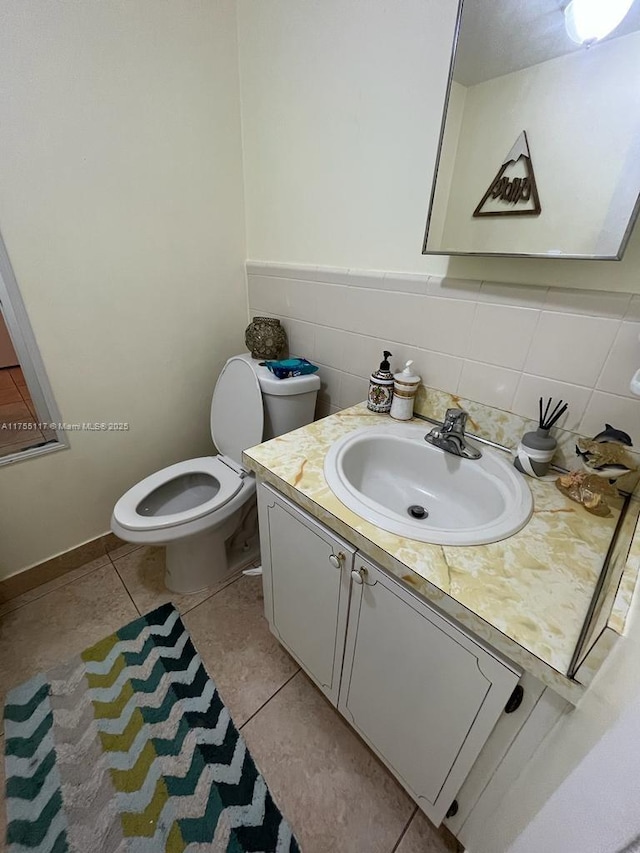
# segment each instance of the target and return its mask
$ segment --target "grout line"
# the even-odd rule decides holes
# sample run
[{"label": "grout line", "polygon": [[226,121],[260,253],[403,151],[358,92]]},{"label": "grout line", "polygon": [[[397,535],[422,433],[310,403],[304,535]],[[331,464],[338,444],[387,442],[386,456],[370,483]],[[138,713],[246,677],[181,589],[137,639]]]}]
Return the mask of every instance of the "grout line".
[{"label": "grout line", "polygon": [[619,327],[608,350],[605,355],[600,369],[593,384],[593,390],[598,390],[598,384],[604,372],[615,346],[622,334],[622,321],[620,321]]},{"label": "grout line", "polygon": [[583,434],[583,423],[590,405],[595,393],[595,389],[590,389],[590,392],[584,407],[584,409],[577,424],[577,425],[573,431],[577,433]]},{"label": "grout line", "polygon": [[395,853],[400,845],[402,841],[408,830],[411,823],[418,812],[418,806],[416,805],[409,819],[403,829],[398,839],[390,852],[391,853]]},{"label": "grout line", "polygon": [[[56,586],[41,593],[18,605],[2,611],[2,605],[0,605],[0,615],[6,615],[17,611],[57,591],[70,584],[80,580],[109,565],[109,560],[73,578],[69,578],[65,581]],[[81,566],[76,569],[72,569],[56,578],[51,581],[47,581],[20,595],[6,602],[7,605],[30,593],[34,593],[48,584],[52,583],[56,580],[64,578],[83,567]],[[94,559],[99,560],[100,556]]]},{"label": "grout line", "polygon": [[[242,571],[255,564],[256,559],[242,566],[229,578],[211,592],[206,598],[201,600],[184,610],[180,610],[176,604],[172,602],[179,611],[181,617],[194,610],[228,587],[242,579]],[[110,557],[108,553],[109,560],[126,590],[129,597],[140,615],[143,615],[119,570],[117,565],[117,561],[127,556],[145,546],[141,546],[121,557],[114,559]]]},{"label": "grout line", "polygon": [[141,616],[143,615],[140,610],[120,573],[116,564],[110,557],[109,559],[111,564],[117,576],[120,580],[137,613]]},{"label": "grout line", "polygon": [[[284,315],[277,315],[273,314],[274,317],[281,320],[287,320],[292,319],[296,322],[302,323],[312,328],[318,327],[338,332],[342,334],[364,338],[368,341],[373,341],[378,342],[381,346],[386,345],[404,347],[409,347],[427,355],[433,355],[444,358],[458,360],[463,364],[467,361],[479,364],[485,364],[522,374],[526,372],[524,368],[515,368],[486,361],[463,354],[457,354],[444,351],[431,349],[418,344],[414,344],[389,338],[383,338],[363,332],[356,332],[338,327],[334,326],[328,326],[314,321],[304,320],[300,320],[297,318],[289,318]],[[368,379],[368,374],[364,377],[342,367],[336,367],[320,360],[315,356],[313,360],[318,366],[322,366],[361,378]],[[571,383],[565,380],[558,380],[553,377],[541,377],[568,384],[578,385],[580,383]],[[456,394],[457,388],[447,393]],[[473,322],[475,322],[475,312]]]},{"label": "grout line", "polygon": [[[377,342],[381,345],[387,345],[405,347],[409,347],[425,354],[454,359],[461,361],[467,360],[479,362],[478,359],[468,358],[464,355],[454,354],[448,352],[435,350],[416,344],[412,344],[405,341],[400,341],[389,338],[382,338],[378,336],[360,332],[355,332],[332,326],[326,326],[322,324],[304,320],[295,320],[313,328],[317,326],[321,328],[330,329],[346,335],[350,335],[368,340]],[[360,376],[359,374],[355,374],[341,367],[334,367],[321,361],[317,358],[313,358],[318,365],[341,371],[356,376]],[[280,315],[278,319],[286,319],[284,315]],[[513,370],[515,368],[505,368]],[[359,378],[368,378],[368,376]]]},{"label": "grout line", "polygon": [[[33,404],[33,402],[30,394],[28,388],[24,385],[24,392],[21,387],[16,385],[16,387],[21,396],[23,402],[28,406]],[[26,391],[26,396],[24,395]]]},{"label": "grout line", "polygon": [[105,553],[113,563],[121,559],[127,558],[132,554],[139,550],[150,546],[143,544],[137,544],[132,547],[129,551],[116,557],[112,556],[121,546],[116,547],[110,551],[105,551]]},{"label": "grout line", "polygon": [[603,389],[594,388],[589,390],[591,390],[593,394],[597,393],[604,394],[608,396],[617,398],[619,400],[633,402],[638,400],[635,396],[628,396],[620,394],[616,392],[607,391]]},{"label": "grout line", "polygon": [[[391,293],[408,293],[412,295],[426,295],[434,298],[457,299],[462,298],[437,291],[433,292],[428,290],[429,282],[447,280],[462,282],[471,282],[479,286],[470,292],[477,295],[476,300],[469,299],[465,301],[486,301],[490,304],[505,304],[499,302],[495,303],[491,300],[480,300],[479,296],[483,284],[490,283],[507,286],[514,283],[517,287],[541,290],[546,294],[549,290],[549,286],[532,283],[495,282],[491,280],[484,281],[476,278],[459,278],[455,276],[431,274],[427,272],[405,272],[397,270],[373,270],[348,267],[329,268],[323,265],[288,264],[279,262],[259,261],[248,259],[244,263],[248,278],[254,276],[279,279],[286,282],[293,280],[305,284],[333,285],[361,289],[379,290]],[[383,286],[387,280],[394,281],[401,285],[419,282],[424,284],[425,288],[421,290],[400,290]],[[353,281],[329,281],[323,274],[330,276],[337,273],[343,278],[363,279],[368,280],[366,284],[360,284]],[[248,268],[254,265],[262,267],[259,272]],[[313,272],[314,278],[304,275]],[[512,307],[531,307],[517,304]],[[303,271],[303,278],[297,273]]]},{"label": "grout line", "polygon": [[[467,360],[469,357],[469,352],[471,348],[475,328],[479,318],[478,316],[479,312],[479,302],[477,299],[474,305],[473,314],[468,331],[468,336],[464,347],[464,351],[460,356],[463,360]],[[456,389],[456,393],[457,393],[461,377],[459,377],[458,386]]]},{"label": "grout line", "polygon": [[526,366],[534,344],[534,341],[536,337],[543,313],[543,308],[538,309],[538,314],[526,351],[523,361],[523,365],[521,371],[523,375],[526,371]]},{"label": "grout line", "polygon": [[[506,410],[514,414],[513,407],[525,375],[539,375],[526,368],[535,344],[543,314],[560,314],[583,318],[611,320],[618,323],[618,330],[607,352],[597,377],[592,386],[553,377],[539,377],[551,381],[583,388],[589,391],[589,397],[579,423],[569,431],[565,426],[559,429],[572,432],[580,432],[585,415],[596,391],[603,390],[596,387],[620,333],[626,314],[622,318],[606,317],[589,313],[566,311],[557,311],[547,308],[545,300],[535,306],[511,305],[499,302],[493,303],[478,299],[456,299],[455,301],[474,303],[475,307],[471,330],[475,325],[480,304],[494,304],[504,307],[523,308],[537,312],[537,319],[527,346],[522,368],[514,368],[501,365],[490,365],[520,374],[513,396]],[[370,341],[379,341],[393,346],[412,347],[427,356],[431,353],[443,358],[461,361],[460,371],[455,389],[439,389],[452,394],[459,394],[465,363],[470,362],[477,364],[488,364],[468,354],[462,355],[433,350],[419,345],[410,344],[406,341],[397,341],[362,332],[355,332],[350,329],[329,325],[305,318],[278,314],[279,319],[286,321],[290,320],[299,323],[312,330],[318,327],[330,329],[343,335],[350,335]],[[333,367],[313,358],[316,363],[339,373],[336,399],[340,398],[343,373],[366,380],[368,376],[362,376],[340,367]],[[627,401],[634,398],[609,391],[603,392]],[[427,292],[424,296],[435,299],[448,298],[453,301],[453,297],[442,296]],[[336,287],[348,287],[351,285],[337,284],[326,282],[315,282]],[[475,401],[490,408],[502,408],[482,401]],[[549,287],[543,287],[547,294],[551,291]],[[351,287],[355,290],[363,290],[367,288]],[[384,291],[394,295],[398,291]],[[627,305],[631,305],[632,294]]]},{"label": "grout line", "polygon": [[187,609],[182,611],[180,615],[183,616],[193,611],[208,601],[220,592],[226,589],[233,584],[239,581],[242,577],[242,571],[250,566],[249,565],[245,566],[227,580],[223,582],[221,586],[215,588],[207,597],[196,603]]},{"label": "grout line", "polygon": [[253,720],[260,711],[265,708],[265,707],[286,685],[302,671],[300,666],[276,691],[237,729],[241,730],[252,720]]}]

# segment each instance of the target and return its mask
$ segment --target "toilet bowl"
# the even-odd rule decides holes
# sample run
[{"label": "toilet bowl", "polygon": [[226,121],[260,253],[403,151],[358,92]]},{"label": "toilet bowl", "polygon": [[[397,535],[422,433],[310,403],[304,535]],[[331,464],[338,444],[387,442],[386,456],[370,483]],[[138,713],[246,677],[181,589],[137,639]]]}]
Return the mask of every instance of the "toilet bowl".
[{"label": "toilet bowl", "polygon": [[222,370],[214,391],[211,407],[211,433],[219,455],[191,459],[169,466],[147,477],[132,487],[116,502],[111,519],[111,529],[119,538],[132,543],[166,546],[166,565],[165,584],[172,591],[183,594],[197,591],[219,582],[238,568],[228,561],[228,545],[231,538],[257,524],[255,505],[256,484],[254,476],[242,466],[242,452],[249,447],[312,421],[320,381],[316,374],[279,380],[247,353],[229,359]]}]

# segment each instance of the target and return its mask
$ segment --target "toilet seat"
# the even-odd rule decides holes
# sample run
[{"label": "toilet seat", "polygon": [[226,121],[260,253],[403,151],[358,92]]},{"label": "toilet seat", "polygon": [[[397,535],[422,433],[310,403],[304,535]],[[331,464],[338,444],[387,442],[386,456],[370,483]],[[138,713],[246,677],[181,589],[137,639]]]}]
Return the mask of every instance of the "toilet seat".
[{"label": "toilet seat", "polygon": [[[190,522],[216,511],[229,502],[243,487],[243,477],[225,464],[218,455],[187,460],[167,467],[148,476],[125,493],[116,504],[113,511],[113,517],[124,529],[135,531],[161,530]],[[143,501],[159,488],[175,479],[192,474],[202,474],[210,476],[217,481],[219,488],[213,497],[185,511],[146,516],[139,513],[138,508]]]}]

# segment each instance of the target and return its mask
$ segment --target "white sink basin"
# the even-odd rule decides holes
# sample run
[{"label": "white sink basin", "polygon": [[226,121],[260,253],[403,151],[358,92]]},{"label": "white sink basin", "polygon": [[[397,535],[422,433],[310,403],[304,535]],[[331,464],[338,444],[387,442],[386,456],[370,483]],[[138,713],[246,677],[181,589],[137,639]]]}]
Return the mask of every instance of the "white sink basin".
[{"label": "white sink basin", "polygon": [[[456,545],[474,545],[490,543],[509,537],[522,528],[530,518],[533,507],[532,495],[523,475],[516,471],[508,457],[483,447],[481,459],[475,460],[463,459],[426,443],[424,437],[431,427],[412,424],[388,424],[356,430],[333,444],[325,460],[324,473],[329,486],[343,504],[366,520],[385,530],[404,537],[435,544]],[[420,514],[419,507],[428,513],[424,518],[414,518],[409,511]]]}]

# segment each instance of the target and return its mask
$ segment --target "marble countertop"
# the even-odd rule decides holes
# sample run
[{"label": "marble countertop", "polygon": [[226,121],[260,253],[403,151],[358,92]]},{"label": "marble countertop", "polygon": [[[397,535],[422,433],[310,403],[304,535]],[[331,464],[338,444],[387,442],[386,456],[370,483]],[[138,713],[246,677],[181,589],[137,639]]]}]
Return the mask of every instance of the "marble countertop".
[{"label": "marble countertop", "polygon": [[[362,403],[245,451],[244,462],[250,469],[363,552],[498,651],[541,680],[572,703],[576,703],[586,688],[566,675],[599,576],[619,518],[620,506],[607,519],[594,516],[562,495],[552,482],[527,479],[535,501],[532,518],[520,532],[501,542],[484,545],[459,547],[434,545],[404,538],[377,528],[345,507],[328,487],[323,474],[324,458],[332,443],[353,430],[391,420],[388,416],[370,413]],[[623,576],[624,601],[630,601],[629,585],[635,586],[637,572]],[[616,619],[625,622],[618,595]]]}]

